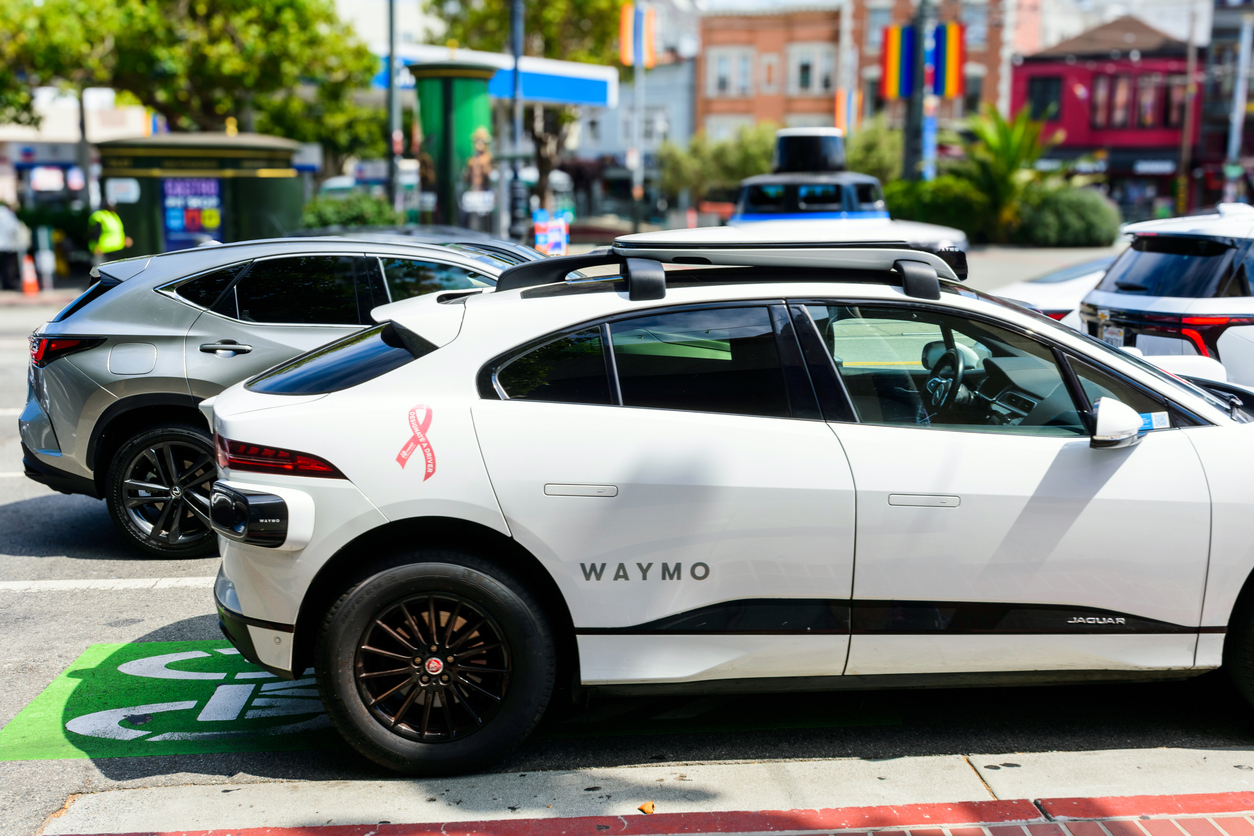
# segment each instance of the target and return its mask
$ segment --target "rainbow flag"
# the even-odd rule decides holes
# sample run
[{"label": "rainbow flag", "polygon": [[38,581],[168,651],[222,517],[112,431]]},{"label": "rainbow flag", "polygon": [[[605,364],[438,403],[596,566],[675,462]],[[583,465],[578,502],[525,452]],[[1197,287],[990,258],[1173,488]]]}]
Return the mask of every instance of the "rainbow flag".
[{"label": "rainbow flag", "polygon": [[654,46],[656,13],[651,7],[646,9],[635,3],[625,3],[620,9],[620,61],[625,66],[641,66],[651,69],[656,65],[656,55]]},{"label": "rainbow flag", "polygon": [[960,23],[951,22],[939,25],[935,28],[933,38],[934,47],[932,59],[930,63],[933,69],[931,88],[935,95],[945,98],[961,97],[965,91],[963,66],[965,62],[964,29]]},{"label": "rainbow flag", "polygon": [[887,101],[909,98],[913,91],[914,79],[914,67],[913,60],[915,35],[913,26],[885,26],[881,49],[881,96]]}]

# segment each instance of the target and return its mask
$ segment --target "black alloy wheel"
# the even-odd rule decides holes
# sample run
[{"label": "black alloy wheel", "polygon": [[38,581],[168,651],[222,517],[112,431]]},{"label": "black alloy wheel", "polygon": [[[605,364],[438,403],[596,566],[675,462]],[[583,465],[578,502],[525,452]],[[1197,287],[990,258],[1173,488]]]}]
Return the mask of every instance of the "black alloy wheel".
[{"label": "black alloy wheel", "polygon": [[390,731],[421,742],[450,742],[476,732],[495,716],[510,686],[510,652],[500,629],[489,615],[466,599],[450,594],[431,594],[405,599],[384,611],[368,625],[358,647],[354,673],[359,694],[373,717]]},{"label": "black alloy wheel", "polygon": [[217,541],[209,517],[210,490],[217,473],[212,444],[204,430],[182,425],[151,429],[132,438],[118,449],[109,472],[107,500],[115,523],[137,546],[152,555],[163,557],[198,557],[216,553]]},{"label": "black alloy wheel", "polygon": [[554,691],[557,673],[555,642],[544,611],[526,585],[502,567],[478,555],[449,549],[425,548],[387,557],[364,569],[330,607],[314,639],[313,665],[322,699],[337,730],[361,755],[392,769],[420,775],[446,775],[484,769],[517,747],[540,721]]}]

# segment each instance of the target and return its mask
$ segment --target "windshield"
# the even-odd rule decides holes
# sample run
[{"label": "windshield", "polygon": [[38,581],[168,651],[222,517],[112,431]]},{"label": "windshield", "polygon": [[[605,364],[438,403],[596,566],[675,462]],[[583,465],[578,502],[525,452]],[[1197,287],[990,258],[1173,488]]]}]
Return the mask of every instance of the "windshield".
[{"label": "windshield", "polygon": [[1221,295],[1248,295],[1231,293],[1232,266],[1234,247],[1227,241],[1203,237],[1144,235],[1136,238],[1132,245],[1111,267],[1098,287],[1101,291],[1162,297],[1206,298]]},{"label": "windshield", "polygon": [[942,284],[942,289],[950,288],[961,295],[980,299],[1015,311],[1033,318],[1041,327],[1082,339],[1099,354],[1129,362],[1172,391],[1203,399],[1209,405],[1225,414],[1229,414],[1229,405],[1200,387],[1169,373],[1136,355],[1116,348],[1093,337],[1064,325],[1036,311],[1026,308],[1015,302],[965,287],[957,288]]}]

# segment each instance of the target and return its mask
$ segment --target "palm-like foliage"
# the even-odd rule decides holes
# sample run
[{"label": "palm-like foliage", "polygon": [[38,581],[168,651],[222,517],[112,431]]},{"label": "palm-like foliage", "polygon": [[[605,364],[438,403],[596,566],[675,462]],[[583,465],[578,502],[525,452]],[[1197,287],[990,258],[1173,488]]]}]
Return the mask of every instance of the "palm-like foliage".
[{"label": "palm-like foliage", "polygon": [[1040,178],[1034,164],[1051,147],[1061,141],[1063,134],[1061,130],[1049,137],[1043,137],[1044,122],[1031,119],[1029,109],[1025,106],[1009,121],[991,105],[985,105],[981,113],[968,121],[968,128],[975,140],[965,143],[965,161],[955,172],[972,182],[988,200],[987,234],[993,242],[1006,242],[1019,224],[1025,192]]}]

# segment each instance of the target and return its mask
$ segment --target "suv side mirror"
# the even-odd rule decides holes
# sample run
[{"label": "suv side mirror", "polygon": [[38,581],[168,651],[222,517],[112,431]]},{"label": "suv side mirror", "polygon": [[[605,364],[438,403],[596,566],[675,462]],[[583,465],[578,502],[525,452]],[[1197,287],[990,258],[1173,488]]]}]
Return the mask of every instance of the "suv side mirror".
[{"label": "suv side mirror", "polygon": [[1143,422],[1141,416],[1130,407],[1111,397],[1102,397],[1094,405],[1096,420],[1096,429],[1091,439],[1090,446],[1095,449],[1112,449],[1129,447],[1138,443],[1140,439],[1139,432]]}]

